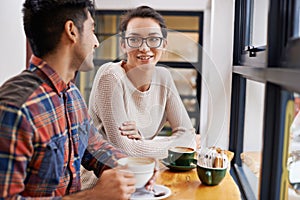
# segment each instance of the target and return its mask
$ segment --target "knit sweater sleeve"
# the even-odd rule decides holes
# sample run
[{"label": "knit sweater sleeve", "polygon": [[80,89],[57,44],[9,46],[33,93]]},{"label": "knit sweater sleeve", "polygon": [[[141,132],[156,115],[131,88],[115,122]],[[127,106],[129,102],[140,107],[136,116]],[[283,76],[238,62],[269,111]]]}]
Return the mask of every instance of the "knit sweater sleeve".
[{"label": "knit sweater sleeve", "polygon": [[173,137],[177,137],[177,139],[174,139],[173,145],[175,144],[178,146],[187,146],[191,147],[195,149],[196,147],[196,142],[195,138],[190,139],[192,134],[195,137],[195,129],[194,129],[190,119],[183,103],[178,92],[172,77],[170,73],[167,69],[163,69],[164,73],[159,73],[164,75],[163,79],[164,78],[167,82],[163,84],[165,84],[168,90],[168,92],[165,111],[166,119],[169,123],[172,129],[172,135]]},{"label": "knit sweater sleeve", "polygon": [[[177,92],[171,93],[168,97],[171,100],[166,107],[166,113],[173,130],[172,136],[168,137],[161,137],[150,140],[143,139],[139,140],[130,139],[121,135],[119,128],[123,122],[130,120],[126,112],[126,104],[124,101],[124,86],[119,76],[113,73],[103,73],[95,78],[93,88],[91,95],[90,108],[90,114],[97,126],[97,122],[101,124],[96,127],[99,129],[104,129],[108,141],[112,142],[116,147],[120,148],[130,155],[135,156],[143,156],[159,158],[163,158],[167,156],[167,150],[173,146],[189,146],[195,148],[195,134],[184,107],[182,103],[178,104],[179,96]],[[178,118],[171,117],[173,111],[180,115]],[[181,114],[185,118],[182,122]]]}]

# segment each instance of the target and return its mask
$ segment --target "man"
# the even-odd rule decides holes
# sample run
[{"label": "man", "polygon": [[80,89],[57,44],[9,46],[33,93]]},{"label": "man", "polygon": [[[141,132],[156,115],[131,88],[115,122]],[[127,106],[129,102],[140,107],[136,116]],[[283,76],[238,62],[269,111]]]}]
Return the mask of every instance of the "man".
[{"label": "man", "polygon": [[[118,159],[127,156],[107,142],[98,134],[87,113],[86,105],[78,89],[72,81],[78,71],[86,71],[93,68],[93,51],[100,45],[94,33],[94,22],[89,11],[93,6],[90,0],[26,0],[24,4],[24,29],[31,46],[34,55],[27,70],[6,82],[0,89],[0,199],[34,198],[57,199],[129,199],[131,194],[135,191],[135,180],[133,174],[113,167]],[[93,189],[81,191],[80,178],[80,163],[88,170],[93,170],[96,176],[101,177]],[[149,183],[153,184],[154,178]]]}]

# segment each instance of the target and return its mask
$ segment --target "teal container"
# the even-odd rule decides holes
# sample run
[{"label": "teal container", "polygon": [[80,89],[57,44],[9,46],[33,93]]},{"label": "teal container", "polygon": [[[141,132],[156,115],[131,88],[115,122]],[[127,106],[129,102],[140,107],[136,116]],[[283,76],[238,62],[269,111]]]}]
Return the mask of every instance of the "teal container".
[{"label": "teal container", "polygon": [[200,180],[202,184],[204,184],[210,186],[218,185],[224,178],[226,174],[227,168],[209,168],[198,165],[197,166],[197,173]]}]

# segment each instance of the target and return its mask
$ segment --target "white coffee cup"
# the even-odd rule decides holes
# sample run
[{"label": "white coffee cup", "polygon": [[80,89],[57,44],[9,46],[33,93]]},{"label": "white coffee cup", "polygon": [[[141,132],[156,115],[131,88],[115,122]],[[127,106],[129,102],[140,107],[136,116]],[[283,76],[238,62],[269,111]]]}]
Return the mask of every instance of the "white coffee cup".
[{"label": "white coffee cup", "polygon": [[155,166],[155,159],[146,157],[125,157],[127,158],[122,158],[117,161],[118,165],[121,166],[127,166],[127,169],[133,173],[135,177],[136,181],[136,185],[135,183],[136,188],[143,188],[153,175]]}]

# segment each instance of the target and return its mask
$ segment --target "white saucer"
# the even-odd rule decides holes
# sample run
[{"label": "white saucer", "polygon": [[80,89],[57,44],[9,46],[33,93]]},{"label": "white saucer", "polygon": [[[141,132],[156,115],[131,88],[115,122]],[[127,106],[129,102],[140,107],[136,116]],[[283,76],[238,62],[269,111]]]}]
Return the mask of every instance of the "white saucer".
[{"label": "white saucer", "polygon": [[166,198],[170,196],[171,195],[171,191],[168,187],[161,185],[154,185],[154,189],[156,193],[160,193],[162,192],[166,193],[162,196],[156,197],[153,196],[155,195],[151,192],[150,192],[144,188],[140,189],[137,189],[135,193],[132,194],[130,200],[157,200]]}]

